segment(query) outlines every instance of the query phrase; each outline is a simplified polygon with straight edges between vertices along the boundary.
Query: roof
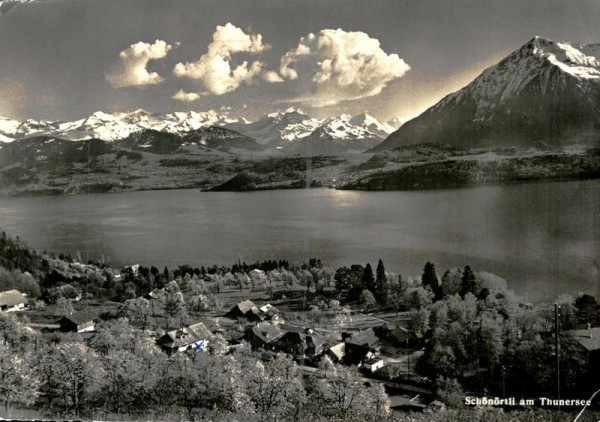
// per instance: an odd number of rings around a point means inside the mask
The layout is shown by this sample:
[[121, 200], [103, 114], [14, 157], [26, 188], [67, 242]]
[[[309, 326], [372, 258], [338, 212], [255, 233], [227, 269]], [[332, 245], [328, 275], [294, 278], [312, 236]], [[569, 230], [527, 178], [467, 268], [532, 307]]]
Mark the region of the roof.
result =
[[225, 316], [238, 316], [245, 315], [249, 312], [254, 308], [256, 308], [256, 306], [253, 302], [249, 300], [245, 300], [245, 301], [240, 302], [232, 307], [231, 310], [226, 313]]
[[345, 343], [341, 342], [330, 348], [329, 351], [339, 360], [341, 360], [345, 355]]
[[245, 314], [257, 306], [250, 300], [245, 300], [237, 304], [236, 306]]
[[64, 319], [68, 320], [78, 325], [84, 324], [88, 322], [92, 321], [98, 318], [98, 316], [94, 313], [90, 311], [79, 311], [81, 312], [76, 312], [68, 316], [64, 316], [61, 320]]
[[400, 341], [406, 341], [410, 340], [415, 339], [417, 338], [415, 333], [412, 331], [399, 325], [391, 331], [391, 335], [395, 338]]
[[14, 289], [9, 291], [0, 292], [0, 306], [14, 306], [19, 304], [23, 304], [28, 302], [27, 298], [19, 291]]
[[361, 346], [366, 345], [371, 346], [378, 342], [378, 339], [374, 332], [372, 328], [369, 328], [353, 335], [351, 338], [346, 339], [346, 343], [357, 346]]
[[263, 322], [256, 325], [251, 330], [254, 335], [265, 343], [269, 343], [274, 341], [282, 336], [285, 333], [275, 325], [271, 324], [267, 322]]
[[192, 325], [167, 332], [167, 333], [157, 341], [162, 345], [173, 348], [180, 347], [193, 343], [197, 341], [206, 339], [212, 336], [212, 334], [204, 324], [200, 322]]
[[600, 327], [594, 327], [589, 329], [585, 329], [575, 330], [571, 332], [575, 338], [586, 350], [590, 351], [595, 351], [600, 350]]

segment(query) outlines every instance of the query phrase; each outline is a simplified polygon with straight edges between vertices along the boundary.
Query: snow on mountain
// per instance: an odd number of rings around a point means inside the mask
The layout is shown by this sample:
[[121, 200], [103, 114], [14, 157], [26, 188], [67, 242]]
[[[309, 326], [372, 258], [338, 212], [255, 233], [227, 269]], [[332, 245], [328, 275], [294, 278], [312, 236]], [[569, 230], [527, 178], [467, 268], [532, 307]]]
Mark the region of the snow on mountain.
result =
[[416, 118], [406, 123], [373, 150], [377, 152], [411, 143], [436, 142], [464, 146], [554, 146], [572, 143], [598, 143], [600, 128], [600, 44], [585, 45], [556, 42], [540, 37], [535, 37], [495, 65], [491, 66], [464, 88], [447, 96]]
[[0, 135], [13, 139], [41, 135], [49, 135], [71, 140], [80, 140], [94, 138], [110, 141], [126, 138], [131, 134], [146, 129], [150, 129], [167, 133], [182, 134], [190, 131], [215, 125], [231, 124], [235, 122], [245, 121], [212, 111], [202, 112], [177, 112], [164, 115], [153, 113], [149, 113], [143, 110], [137, 110], [133, 112], [109, 114], [100, 110], [85, 118], [68, 122], [37, 121], [30, 119], [22, 121], [0, 118]]
[[[525, 89], [534, 80], [541, 78], [544, 86], [550, 89], [560, 81], [552, 80], [557, 71], [561, 71], [561, 78], [573, 77], [579, 79], [600, 80], [600, 61], [596, 56], [588, 55], [594, 51], [593, 46], [572, 45], [567, 43], [556, 43], [550, 40], [536, 36], [528, 43], [513, 53], [496, 65], [489, 68], [464, 89], [443, 99], [436, 107], [441, 107], [445, 104], [468, 96], [477, 97], [477, 112], [475, 120], [485, 120], [498, 105], [505, 102]], [[595, 54], [600, 53], [597, 48]]]
[[353, 117], [348, 114], [342, 114], [342, 115], [329, 118], [324, 120], [322, 124], [312, 133], [295, 144], [293, 150], [304, 155], [332, 155], [351, 152], [362, 152], [375, 145], [382, 140], [382, 137], [371, 131], [385, 126], [370, 116], [366, 115], [361, 115]]
[[256, 140], [263, 145], [269, 144], [275, 146], [285, 145], [303, 138], [311, 134], [314, 130], [318, 128], [322, 121], [308, 116], [300, 110], [291, 108], [284, 111], [271, 113], [254, 122], [248, 123], [239, 122], [233, 123], [225, 123], [224, 126], [237, 131]]
[[395, 130], [402, 126], [405, 122], [405, 120], [401, 119], [402, 118], [396, 116], [387, 121], [387, 125], [392, 127]]
[[343, 142], [357, 141], [371, 143], [385, 138], [394, 128], [365, 113], [353, 117], [347, 114], [326, 119], [311, 118], [299, 109], [288, 110], [271, 113], [254, 122], [250, 122], [242, 118], [233, 118], [227, 114], [214, 111], [198, 112], [176, 112], [165, 114], [150, 113], [143, 110], [137, 110], [132, 112], [111, 114], [99, 111], [85, 118], [73, 121], [59, 122], [28, 120], [21, 121], [0, 118], [0, 140], [9, 140], [45, 135], [74, 141], [95, 138], [107, 141], [114, 141], [124, 139], [134, 134], [147, 130], [180, 135], [214, 126], [218, 126], [233, 130], [272, 148], [286, 147], [310, 136], [315, 139]]
[[369, 129], [376, 126], [383, 125], [370, 116], [366, 117], [357, 116], [354, 118], [348, 114], [342, 114], [342, 115], [329, 118], [324, 120], [322, 124], [315, 130], [311, 136], [323, 139], [328, 139], [340, 141], [361, 140], [370, 140], [381, 139], [383, 138]]
[[366, 113], [362, 113], [353, 117], [349, 120], [350, 124], [361, 127], [374, 134], [377, 135], [383, 139], [393, 132], [396, 129], [386, 123], [382, 123], [374, 117]]

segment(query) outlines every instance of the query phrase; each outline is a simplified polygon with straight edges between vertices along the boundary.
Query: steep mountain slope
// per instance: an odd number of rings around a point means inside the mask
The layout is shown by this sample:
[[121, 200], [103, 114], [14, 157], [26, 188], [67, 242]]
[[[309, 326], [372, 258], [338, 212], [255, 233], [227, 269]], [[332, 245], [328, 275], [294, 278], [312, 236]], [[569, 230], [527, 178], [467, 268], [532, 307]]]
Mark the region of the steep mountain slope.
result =
[[445, 143], [464, 147], [491, 146], [549, 147], [573, 143], [598, 143], [600, 136], [600, 46], [557, 43], [547, 39], [536, 37], [497, 64], [489, 68], [464, 88], [448, 96], [416, 118], [408, 122], [371, 151], [376, 152], [394, 148], [402, 145], [428, 142]]

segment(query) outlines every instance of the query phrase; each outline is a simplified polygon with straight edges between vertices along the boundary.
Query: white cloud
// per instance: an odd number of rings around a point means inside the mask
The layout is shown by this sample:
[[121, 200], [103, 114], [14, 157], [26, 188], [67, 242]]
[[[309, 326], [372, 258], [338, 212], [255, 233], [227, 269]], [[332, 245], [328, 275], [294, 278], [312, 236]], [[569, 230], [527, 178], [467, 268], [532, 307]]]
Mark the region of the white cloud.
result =
[[269, 71], [265, 73], [264, 72], [263, 78], [266, 82], [271, 83], [279, 83], [284, 82], [284, 78], [274, 71]]
[[217, 26], [207, 52], [194, 62], [184, 64], [179, 62], [173, 70], [176, 76], [200, 80], [210, 94], [221, 95], [235, 90], [243, 83], [250, 84], [262, 71], [264, 64], [259, 61], [255, 61], [250, 64], [245, 61], [233, 69], [231, 63], [231, 56], [235, 53], [259, 53], [270, 47], [262, 42], [262, 34], [250, 35], [228, 22], [225, 26]]
[[163, 78], [156, 72], [148, 72], [146, 66], [150, 60], [163, 59], [172, 48], [172, 46], [161, 40], [157, 40], [152, 44], [141, 42], [132, 45], [120, 53], [118, 62], [113, 67], [105, 76], [106, 80], [114, 87], [154, 85], [162, 82]]
[[197, 100], [201, 97], [200, 95], [196, 93], [192, 93], [184, 92], [183, 90], [179, 90], [178, 92], [174, 94], [171, 98], [182, 101], [187, 102], [192, 102]]
[[354, 100], [379, 94], [389, 82], [404, 75], [411, 67], [396, 54], [389, 54], [382, 50], [379, 41], [362, 32], [347, 32], [341, 29], [323, 29], [316, 35], [312, 33], [300, 39], [298, 46], [284, 55], [281, 60], [279, 73], [282, 78], [293, 80], [306, 77], [315, 85], [318, 98], [312, 98], [313, 105], [330, 105], [346, 100]]

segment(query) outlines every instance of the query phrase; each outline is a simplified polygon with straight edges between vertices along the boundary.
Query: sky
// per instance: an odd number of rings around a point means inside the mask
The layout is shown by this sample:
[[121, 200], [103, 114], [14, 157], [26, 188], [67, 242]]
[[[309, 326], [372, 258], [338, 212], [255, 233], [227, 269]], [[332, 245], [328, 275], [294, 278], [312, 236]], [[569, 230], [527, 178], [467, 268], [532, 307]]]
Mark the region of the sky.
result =
[[75, 120], [100, 110], [109, 113], [141, 109], [152, 112], [223, 110], [252, 119], [294, 106], [316, 117], [367, 112], [384, 121], [396, 116], [411, 119], [450, 93], [466, 85], [481, 72], [537, 35], [557, 41], [600, 44], [600, 2], [593, 0], [169, 0], [44, 0], [15, 3], [0, 0], [0, 116], [17, 119]]

